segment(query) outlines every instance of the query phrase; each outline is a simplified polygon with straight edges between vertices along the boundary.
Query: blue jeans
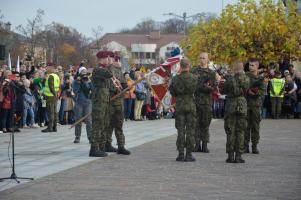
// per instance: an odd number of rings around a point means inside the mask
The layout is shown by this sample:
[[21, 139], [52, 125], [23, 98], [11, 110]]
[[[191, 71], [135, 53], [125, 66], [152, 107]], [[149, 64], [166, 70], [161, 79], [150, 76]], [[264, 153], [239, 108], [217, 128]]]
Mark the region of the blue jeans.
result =
[[[89, 101], [80, 104], [76, 102], [74, 108], [75, 119], [78, 120], [88, 114], [92, 112], [92, 103]], [[88, 139], [89, 141], [91, 137], [92, 121], [92, 117], [90, 114], [84, 121], [86, 125], [86, 130]], [[82, 123], [80, 123], [75, 126], [75, 135], [76, 137], [80, 137], [81, 135], [81, 131]]]
[[61, 102], [59, 112], [58, 116], [59, 114], [59, 122], [63, 122], [64, 120], [64, 115], [65, 103], [66, 103], [64, 99], [62, 98], [61, 97]]
[[132, 111], [132, 105], [133, 99], [126, 98], [125, 100], [124, 98], [124, 115], [125, 119], [129, 119], [131, 115]]
[[23, 126], [25, 126], [27, 121], [27, 116], [31, 117], [30, 118], [30, 123], [28, 124], [33, 125], [34, 123], [34, 112], [32, 107], [28, 108], [24, 108], [23, 113]]

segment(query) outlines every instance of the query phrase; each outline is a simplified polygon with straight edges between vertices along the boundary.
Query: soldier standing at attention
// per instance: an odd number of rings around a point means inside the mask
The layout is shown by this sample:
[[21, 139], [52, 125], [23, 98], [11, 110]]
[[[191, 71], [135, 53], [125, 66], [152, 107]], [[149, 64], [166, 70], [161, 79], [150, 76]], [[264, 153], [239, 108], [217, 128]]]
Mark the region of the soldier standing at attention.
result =
[[113, 76], [111, 72], [107, 69], [108, 61], [108, 52], [104, 51], [101, 51], [96, 54], [99, 60], [99, 65], [93, 71], [91, 79], [92, 83], [94, 87], [92, 91], [92, 119], [91, 142], [91, 146], [89, 156], [92, 157], [104, 157], [108, 155], [105, 151], [105, 145], [106, 141], [105, 128], [108, 122], [109, 102], [110, 95], [109, 90], [109, 81]]
[[[176, 110], [175, 125], [177, 129], [178, 133], [177, 142], [177, 149], [179, 153], [178, 158], [177, 156], [176, 161], [183, 161], [190, 162], [195, 161], [195, 158], [191, 155], [194, 148], [194, 136], [195, 132], [196, 112], [196, 106], [194, 100], [194, 93], [196, 88], [197, 80], [195, 76], [189, 72], [190, 66], [188, 59], [185, 58], [180, 61], [181, 70], [182, 70], [181, 74], [174, 77], [169, 88], [170, 92], [176, 99]], [[186, 147], [186, 156], [184, 159], [184, 150]]]
[[[247, 119], [247, 102], [246, 97], [247, 91], [249, 87], [249, 81], [248, 77], [243, 73], [244, 66], [242, 62], [236, 61], [233, 66], [234, 70], [234, 75], [227, 76], [223, 86], [221, 84], [221, 93], [226, 94], [225, 116], [224, 119], [224, 128], [227, 135], [226, 150], [228, 154], [228, 159], [225, 161], [228, 163], [242, 163], [246, 162], [242, 158], [242, 154], [244, 150], [244, 133], [246, 129]], [[235, 160], [234, 157], [234, 152], [235, 154]]]
[[57, 108], [58, 94], [60, 87], [60, 79], [58, 75], [55, 72], [54, 68], [50, 65], [47, 70], [45, 85], [44, 91], [43, 93], [45, 97], [46, 101], [46, 108], [48, 115], [49, 120], [48, 123], [48, 127], [45, 129], [41, 131], [43, 132], [57, 132], [57, 117], [58, 119], [57, 112]]
[[[198, 79], [197, 90], [196, 88], [195, 97], [197, 113], [197, 120], [195, 138], [196, 145], [195, 146], [195, 151], [200, 152], [209, 153], [209, 150], [207, 146], [209, 142], [209, 128], [212, 118], [212, 96], [211, 94], [214, 88], [217, 84], [216, 77], [216, 73], [212, 70], [208, 68], [209, 61], [208, 54], [207, 52], [200, 53], [199, 60], [200, 58], [200, 64], [198, 67], [194, 67], [191, 71], [193, 74], [197, 75]], [[202, 140], [202, 148], [200, 143]]]
[[[106, 137], [105, 152], [117, 152], [117, 154], [130, 155], [130, 151], [125, 148], [125, 137], [123, 131], [123, 123], [124, 119], [123, 108], [123, 100], [121, 96], [113, 100], [110, 100], [109, 105], [109, 109], [108, 118], [109, 122], [105, 130]], [[109, 89], [110, 93], [110, 97], [112, 97], [118, 93], [123, 89], [127, 87], [126, 81], [122, 73], [120, 59], [120, 57], [110, 52], [111, 55], [109, 59], [113, 60], [108, 62], [113, 64], [109, 64], [108, 68], [114, 76], [110, 81], [110, 85]], [[114, 130], [116, 138], [117, 139], [118, 149], [114, 148], [112, 145], [112, 136]]]
[[252, 153], [254, 154], [258, 154], [259, 152], [257, 148], [257, 145], [259, 141], [260, 135], [259, 135], [261, 116], [261, 110], [264, 91], [265, 90], [264, 77], [263, 77], [258, 74], [259, 62], [258, 60], [254, 59], [250, 59], [249, 64], [249, 70], [251, 71], [245, 74], [249, 77], [250, 84], [250, 88], [248, 89], [247, 96], [247, 100], [248, 108], [247, 113], [248, 115], [247, 128], [245, 132], [245, 149], [244, 153], [249, 153], [249, 145], [250, 139], [251, 137], [252, 145]]

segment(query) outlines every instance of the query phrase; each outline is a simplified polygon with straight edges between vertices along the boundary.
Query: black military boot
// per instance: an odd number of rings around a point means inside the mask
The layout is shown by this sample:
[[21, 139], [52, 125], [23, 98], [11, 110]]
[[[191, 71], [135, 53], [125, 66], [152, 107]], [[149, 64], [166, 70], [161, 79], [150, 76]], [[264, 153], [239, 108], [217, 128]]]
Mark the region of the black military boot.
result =
[[176, 161], [184, 161], [185, 160], [184, 153], [185, 152], [179, 152], [178, 157], [177, 156]]
[[76, 136], [74, 142], [75, 143], [80, 143], [80, 137]]
[[208, 150], [207, 143], [206, 142], [202, 142], [202, 148], [201, 152], [205, 153], [209, 153], [209, 148]]
[[103, 157], [109, 156], [108, 155], [105, 151], [105, 146], [99, 145], [99, 152], [101, 152], [101, 154], [105, 155]]
[[191, 152], [186, 152], [186, 156], [184, 161], [187, 162], [193, 162], [197, 160], [193, 157], [193, 156]]
[[245, 160], [243, 160], [241, 155], [243, 154], [240, 153], [236, 153], [235, 156], [235, 163], [245, 163]]
[[57, 132], [57, 125], [54, 125], [53, 128], [53, 132]]
[[117, 152], [117, 154], [128, 155], [129, 155], [132, 153], [128, 150], [124, 148], [126, 147], [122, 146], [119, 146]]
[[257, 145], [252, 145], [252, 153], [255, 154], [259, 154], [259, 149], [258, 151]]
[[98, 147], [96, 146], [92, 146], [91, 144], [89, 156], [92, 157], [106, 157], [107, 155], [104, 151], [100, 151]]
[[230, 153], [228, 153], [228, 158], [226, 159], [226, 163], [235, 163], [234, 157], [234, 153], [232, 152]]
[[111, 143], [106, 143], [105, 148], [105, 152], [117, 152], [117, 149], [112, 146]]
[[40, 132], [46, 133], [49, 132], [53, 132], [53, 130], [48, 128], [44, 129]]
[[249, 149], [249, 144], [246, 144], [244, 149], [244, 153], [249, 153], [250, 152]]

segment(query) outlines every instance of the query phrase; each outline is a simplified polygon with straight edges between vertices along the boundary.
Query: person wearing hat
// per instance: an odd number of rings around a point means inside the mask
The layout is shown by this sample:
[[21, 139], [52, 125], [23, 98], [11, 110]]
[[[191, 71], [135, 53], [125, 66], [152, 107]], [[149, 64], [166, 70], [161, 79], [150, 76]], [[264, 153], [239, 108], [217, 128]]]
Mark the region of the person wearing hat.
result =
[[[123, 131], [123, 123], [124, 119], [123, 106], [123, 100], [122, 96], [121, 96], [109, 102], [109, 121], [108, 125], [105, 130], [106, 134], [106, 139], [105, 152], [117, 152], [117, 154], [129, 155], [131, 153], [125, 147], [125, 137]], [[114, 78], [110, 80], [110, 87], [109, 89], [110, 93], [110, 97], [112, 97], [118, 93], [122, 90], [127, 87], [127, 83], [122, 73], [121, 69], [121, 65], [119, 61], [120, 57], [115, 55], [110, 51], [110, 59], [112, 63], [108, 68], [113, 74]], [[118, 146], [118, 150], [112, 146], [112, 136], [114, 130]]]
[[280, 71], [276, 71], [275, 73], [275, 77], [271, 79], [270, 83], [269, 92], [271, 99], [271, 115], [273, 119], [279, 119], [281, 112], [282, 108], [282, 104], [284, 96], [285, 88], [285, 81], [282, 77], [281, 79], [281, 73]]
[[46, 101], [46, 108], [48, 115], [48, 126], [47, 128], [42, 130], [42, 132], [57, 132], [57, 117], [58, 119], [57, 112], [57, 108], [58, 94], [60, 87], [60, 80], [59, 76], [55, 73], [55, 69], [53, 67], [49, 66], [46, 73], [45, 87], [43, 93], [45, 97]]
[[101, 51], [96, 54], [99, 64], [93, 71], [91, 79], [94, 88], [93, 88], [91, 96], [92, 104], [92, 124], [91, 137], [90, 141], [91, 145], [89, 156], [92, 157], [104, 157], [108, 155], [105, 151], [106, 138], [105, 131], [105, 127], [107, 126], [108, 120], [109, 104], [109, 100], [110, 96], [109, 89], [110, 80], [113, 76], [110, 70], [107, 68], [109, 60], [108, 59], [109, 54], [105, 51]]
[[[73, 98], [75, 103], [74, 109], [75, 119], [76, 121], [83, 117], [92, 111], [91, 93], [93, 88], [92, 82], [91, 81], [88, 76], [86, 67], [81, 66], [78, 71], [79, 73], [77, 78], [73, 81], [72, 86], [74, 94]], [[92, 118], [90, 114], [84, 121], [86, 125], [86, 129], [88, 140], [90, 141], [91, 136], [92, 122]], [[81, 123], [75, 126], [75, 138], [74, 143], [78, 143], [80, 142], [81, 132]]]

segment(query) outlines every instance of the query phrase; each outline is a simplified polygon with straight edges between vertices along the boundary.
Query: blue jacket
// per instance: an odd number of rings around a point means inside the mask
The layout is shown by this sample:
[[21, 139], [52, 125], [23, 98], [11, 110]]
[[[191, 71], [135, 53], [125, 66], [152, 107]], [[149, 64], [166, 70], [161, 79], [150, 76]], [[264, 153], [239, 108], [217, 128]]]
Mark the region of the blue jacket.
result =
[[36, 100], [34, 96], [30, 91], [26, 91], [23, 95], [24, 99], [23, 104], [24, 102], [24, 109], [32, 108], [34, 105], [36, 101]]
[[146, 89], [145, 85], [146, 83], [143, 79], [141, 82], [137, 83], [136, 87], [135, 88], [135, 92], [140, 93], [146, 93]]
[[[72, 84], [72, 86], [74, 94], [74, 99], [75, 103], [82, 104], [91, 103], [90, 94], [93, 88], [93, 86], [92, 82], [79, 82], [76, 80], [74, 80]], [[84, 91], [85, 89], [86, 93]]]

